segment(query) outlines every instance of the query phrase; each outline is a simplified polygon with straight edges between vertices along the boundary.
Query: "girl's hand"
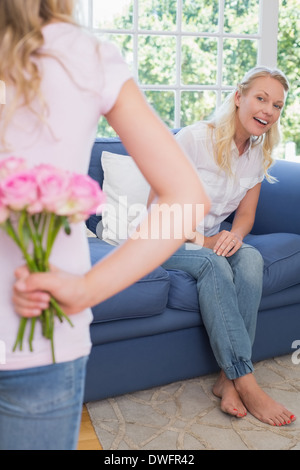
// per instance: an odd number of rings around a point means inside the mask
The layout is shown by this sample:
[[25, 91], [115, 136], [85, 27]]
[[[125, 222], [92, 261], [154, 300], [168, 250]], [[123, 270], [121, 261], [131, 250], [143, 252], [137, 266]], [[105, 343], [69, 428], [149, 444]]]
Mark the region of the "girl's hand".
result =
[[41, 315], [42, 311], [48, 308], [51, 294], [58, 302], [66, 315], [70, 315], [79, 312], [88, 306], [85, 297], [86, 289], [84, 276], [78, 276], [67, 273], [51, 266], [51, 272], [43, 273], [35, 273], [31, 274], [25, 266], [16, 269], [15, 273], [16, 281], [13, 287], [13, 292], [12, 301], [16, 312], [21, 316], [29, 318]]

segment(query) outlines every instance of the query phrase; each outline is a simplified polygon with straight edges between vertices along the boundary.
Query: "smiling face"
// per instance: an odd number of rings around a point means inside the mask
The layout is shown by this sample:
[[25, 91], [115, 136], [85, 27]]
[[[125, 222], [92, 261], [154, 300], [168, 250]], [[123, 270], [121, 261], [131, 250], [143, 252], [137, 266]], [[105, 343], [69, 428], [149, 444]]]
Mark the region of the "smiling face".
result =
[[268, 131], [274, 123], [278, 121], [285, 102], [286, 94], [283, 85], [276, 79], [270, 76], [263, 76], [255, 79], [248, 91], [244, 93], [236, 92], [235, 99], [235, 103], [237, 107], [236, 133], [235, 140], [246, 141], [251, 136], [260, 136]]

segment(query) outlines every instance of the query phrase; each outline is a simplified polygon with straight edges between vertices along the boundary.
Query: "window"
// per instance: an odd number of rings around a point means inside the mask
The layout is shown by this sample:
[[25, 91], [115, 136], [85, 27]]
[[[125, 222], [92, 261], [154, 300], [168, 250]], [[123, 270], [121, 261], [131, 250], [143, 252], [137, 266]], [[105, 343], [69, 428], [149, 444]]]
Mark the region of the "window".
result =
[[[278, 13], [282, 3], [293, 3], [299, 0], [210, 0], [83, 0], [85, 23], [92, 32], [101, 39], [109, 39], [119, 46], [136, 79], [149, 101], [166, 124], [171, 128], [181, 127], [209, 116], [248, 69], [259, 63], [273, 67], [277, 65]], [[114, 135], [104, 119], [99, 122], [98, 135]], [[297, 11], [296, 2], [293, 8]]]
[[299, 0], [280, 0], [279, 15], [278, 42], [278, 67], [282, 69], [287, 75], [290, 83], [290, 88], [281, 121], [283, 136], [283, 142], [278, 156], [284, 155], [286, 159], [300, 162], [300, 63], [300, 15]]

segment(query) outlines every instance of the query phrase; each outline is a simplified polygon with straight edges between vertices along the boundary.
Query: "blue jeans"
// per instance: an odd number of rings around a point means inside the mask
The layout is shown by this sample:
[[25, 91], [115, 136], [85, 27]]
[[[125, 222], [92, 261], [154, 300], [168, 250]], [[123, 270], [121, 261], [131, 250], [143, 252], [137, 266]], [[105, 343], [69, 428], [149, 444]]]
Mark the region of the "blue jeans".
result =
[[257, 315], [262, 293], [263, 260], [259, 252], [254, 248], [245, 244], [234, 254], [228, 258], [217, 255], [211, 249], [189, 244], [185, 244], [169, 259], [162, 266], [167, 269], [180, 269], [190, 274], [196, 279], [199, 303], [202, 319], [207, 332], [214, 355], [219, 366], [231, 380], [253, 372], [253, 365], [251, 360], [253, 343], [256, 329]]
[[23, 370], [0, 371], [0, 450], [76, 450], [81, 419], [85, 378], [85, 374], [87, 358], [83, 357], [74, 361]]

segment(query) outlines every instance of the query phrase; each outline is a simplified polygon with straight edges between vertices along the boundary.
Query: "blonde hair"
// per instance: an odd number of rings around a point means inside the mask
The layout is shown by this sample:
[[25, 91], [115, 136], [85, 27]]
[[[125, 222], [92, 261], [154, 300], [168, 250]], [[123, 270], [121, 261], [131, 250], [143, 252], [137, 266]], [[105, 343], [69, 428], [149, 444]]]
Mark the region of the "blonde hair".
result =
[[[256, 79], [263, 77], [271, 77], [279, 81], [287, 94], [289, 88], [289, 84], [287, 78], [281, 70], [277, 69], [272, 69], [265, 67], [257, 66], [252, 69], [245, 75], [243, 79], [215, 113], [213, 117], [208, 123], [209, 128], [214, 136], [215, 157], [216, 161], [220, 168], [231, 174], [231, 168], [232, 144], [236, 130], [236, 116], [237, 108], [235, 102], [235, 95], [237, 91], [242, 95], [247, 93]], [[268, 173], [268, 171], [274, 161], [272, 155], [273, 149], [280, 143], [280, 124], [278, 119], [266, 133], [258, 137], [252, 137], [252, 145], [257, 145], [262, 143], [263, 155], [263, 165], [266, 178], [270, 181], [273, 180]]]
[[[57, 21], [75, 24], [74, 16], [74, 0], [0, 0], [0, 51], [1, 55], [0, 66], [0, 77], [6, 84], [14, 86], [14, 98], [5, 112], [5, 116], [1, 136], [2, 143], [5, 148], [5, 130], [17, 107], [21, 105], [29, 108], [33, 113], [37, 114], [32, 105], [33, 100], [38, 98], [41, 104], [40, 118], [44, 119], [46, 112], [46, 106], [41, 95], [40, 88], [42, 78], [36, 60], [46, 55], [40, 50], [44, 43], [42, 31], [43, 26], [52, 21]], [[0, 119], [4, 111], [4, 107], [0, 105]]]

